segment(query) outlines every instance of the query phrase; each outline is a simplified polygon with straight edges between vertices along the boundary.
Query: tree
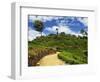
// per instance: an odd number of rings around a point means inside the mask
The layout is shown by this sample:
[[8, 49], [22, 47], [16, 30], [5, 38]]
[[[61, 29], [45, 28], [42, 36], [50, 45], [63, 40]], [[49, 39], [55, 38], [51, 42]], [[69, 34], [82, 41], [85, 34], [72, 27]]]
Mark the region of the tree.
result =
[[81, 28], [80, 33], [84, 35], [84, 29], [82, 29]]
[[43, 26], [44, 28], [43, 22], [39, 20], [35, 20], [34, 23], [35, 30], [40, 32], [41, 34], [42, 37]]
[[87, 36], [88, 33], [83, 29], [81, 29], [80, 32], [83, 36]]
[[66, 35], [65, 32], [61, 32], [60, 35], [65, 36]]
[[85, 30], [85, 34], [87, 37], [88, 34]]

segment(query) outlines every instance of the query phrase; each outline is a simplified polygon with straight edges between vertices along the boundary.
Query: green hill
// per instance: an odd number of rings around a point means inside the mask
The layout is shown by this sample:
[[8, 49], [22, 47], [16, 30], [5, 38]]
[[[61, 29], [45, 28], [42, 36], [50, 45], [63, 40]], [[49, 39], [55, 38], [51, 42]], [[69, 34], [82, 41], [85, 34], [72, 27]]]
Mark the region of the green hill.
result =
[[[66, 64], [86, 64], [88, 63], [88, 59], [86, 58], [88, 58], [87, 51], [88, 53], [87, 48], [87, 38], [86, 36], [82, 37], [80, 36], [76, 37], [75, 35], [66, 34], [62, 33], [57, 35], [55, 34], [51, 34], [47, 36], [44, 36], [38, 37], [32, 41], [28, 41], [28, 52], [29, 66], [36, 65], [36, 64], [35, 60], [37, 59], [38, 62], [43, 56], [44, 54], [44, 56], [49, 54], [50, 53], [61, 52], [58, 54], [58, 58], [66, 62]], [[32, 61], [31, 63], [29, 62], [33, 60], [34, 59], [35, 64], [32, 64]], [[34, 58], [38, 55], [39, 56], [38, 58]]]

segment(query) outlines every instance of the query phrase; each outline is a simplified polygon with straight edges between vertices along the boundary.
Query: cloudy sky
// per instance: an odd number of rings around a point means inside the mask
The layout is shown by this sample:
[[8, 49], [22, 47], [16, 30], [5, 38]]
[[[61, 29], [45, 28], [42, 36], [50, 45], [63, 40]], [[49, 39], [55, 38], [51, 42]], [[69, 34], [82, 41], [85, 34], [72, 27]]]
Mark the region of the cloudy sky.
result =
[[82, 17], [68, 16], [43, 16], [29, 15], [28, 18], [28, 40], [30, 41], [34, 40], [37, 36], [41, 36], [41, 34], [37, 31], [34, 29], [34, 21], [37, 20], [41, 20], [42, 21], [44, 25], [44, 29], [43, 30], [42, 35], [45, 36], [49, 34], [56, 34], [56, 28], [58, 28], [58, 31], [59, 33], [64, 32], [67, 34], [77, 35], [75, 36], [81, 35], [80, 32], [81, 29], [83, 29], [87, 31], [88, 23], [88, 18], [86, 17]]

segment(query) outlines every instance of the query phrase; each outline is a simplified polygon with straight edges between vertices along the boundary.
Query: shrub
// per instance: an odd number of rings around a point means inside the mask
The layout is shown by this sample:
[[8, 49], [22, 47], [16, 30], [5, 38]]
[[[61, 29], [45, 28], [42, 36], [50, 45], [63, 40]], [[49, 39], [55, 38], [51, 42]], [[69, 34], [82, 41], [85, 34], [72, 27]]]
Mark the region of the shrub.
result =
[[79, 59], [80, 58], [80, 55], [78, 59], [78, 56], [76, 55], [75, 57], [75, 54], [64, 51], [65, 52], [62, 52], [58, 54], [58, 58], [66, 62], [66, 64], [82, 64], [86, 62], [82, 62], [84, 61]]

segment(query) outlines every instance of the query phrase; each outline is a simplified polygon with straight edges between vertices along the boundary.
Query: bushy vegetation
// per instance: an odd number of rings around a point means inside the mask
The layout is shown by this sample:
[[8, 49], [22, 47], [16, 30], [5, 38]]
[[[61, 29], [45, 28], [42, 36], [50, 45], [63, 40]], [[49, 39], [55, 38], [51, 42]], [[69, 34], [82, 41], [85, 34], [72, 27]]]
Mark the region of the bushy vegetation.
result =
[[87, 63], [86, 57], [82, 55], [83, 54], [77, 55], [77, 54], [64, 51], [59, 54], [58, 55], [59, 58], [66, 62], [66, 64], [82, 64]]
[[[60, 52], [58, 55], [58, 58], [66, 62], [66, 64], [84, 64], [88, 63], [88, 56], [87, 51], [88, 53], [87, 48], [87, 36], [81, 37], [82, 36], [77, 37], [74, 35], [73, 35], [62, 33], [58, 34], [51, 34], [47, 36], [44, 36], [38, 37], [32, 41], [29, 41], [28, 44], [28, 53], [29, 59], [36, 57], [36, 55], [42, 54], [42, 56], [40, 56], [40, 58], [43, 57], [43, 53], [44, 55], [44, 56], [51, 53]], [[30, 67], [32, 65], [31, 63]]]
[[55, 54], [56, 52], [57, 51], [51, 48], [34, 48], [30, 47], [28, 50], [28, 65], [31, 66], [36, 66], [39, 60], [45, 56], [51, 54]]

